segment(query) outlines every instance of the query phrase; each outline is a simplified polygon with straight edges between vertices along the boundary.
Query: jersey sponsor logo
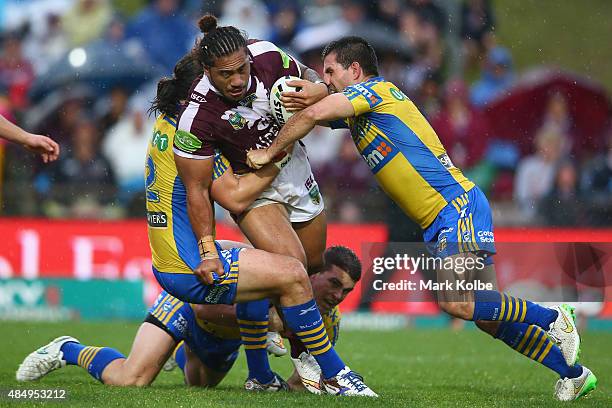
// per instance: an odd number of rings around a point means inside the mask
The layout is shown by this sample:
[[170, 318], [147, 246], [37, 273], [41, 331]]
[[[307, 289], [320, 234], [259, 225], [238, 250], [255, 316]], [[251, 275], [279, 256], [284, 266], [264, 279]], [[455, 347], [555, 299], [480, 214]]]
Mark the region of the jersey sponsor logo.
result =
[[230, 290], [229, 285], [219, 284], [221, 285], [215, 285], [211, 287], [210, 288], [206, 297], [205, 298], [205, 303], [214, 304], [218, 304], [220, 300], [221, 297], [228, 291]]
[[165, 151], [167, 149], [168, 145], [168, 136], [164, 134], [163, 134], [158, 130], [156, 130], [153, 135], [151, 142], [152, 147], [156, 148], [161, 152]]
[[247, 122], [245, 118], [237, 112], [231, 111], [226, 111], [222, 116], [222, 120], [223, 119], [227, 120], [234, 129], [237, 130], [243, 129]]
[[176, 328], [183, 336], [186, 334], [187, 326], [187, 321], [180, 312], [178, 315], [174, 321], [172, 322], [172, 326]]
[[164, 212], [157, 212], [147, 211], [147, 222], [150, 227], [155, 228], [167, 228], [167, 214]]
[[382, 98], [373, 90], [365, 85], [361, 84], [357, 84], [352, 86], [353, 92], [350, 96], [348, 94], [349, 99], [354, 99], [356, 96], [361, 95], [368, 101], [370, 108], [372, 108], [382, 102]]
[[314, 205], [319, 205], [321, 201], [321, 195], [317, 184], [314, 179], [313, 175], [311, 174], [306, 180], [304, 184], [308, 191], [310, 198]]
[[202, 142], [193, 134], [189, 132], [182, 130], [177, 130], [175, 137], [175, 145], [182, 150], [187, 152], [192, 153], [196, 151], [202, 147]]
[[193, 91], [190, 97], [191, 99], [192, 100], [198, 103], [202, 103], [206, 102], [205, 96], [196, 91]]
[[375, 174], [379, 171], [394, 157], [399, 153], [398, 149], [394, 147], [391, 143], [387, 141], [380, 136], [376, 136], [373, 141], [362, 150], [361, 154], [373, 173]]
[[253, 103], [257, 98], [257, 95], [254, 93], [247, 96], [238, 102], [239, 105], [246, 107], [252, 107]]
[[393, 97], [399, 101], [403, 101], [408, 99], [408, 97], [401, 91], [395, 88], [390, 88], [390, 92]]
[[440, 162], [446, 169], [450, 169], [455, 167], [447, 153], [445, 153], [438, 156], [437, 157]]

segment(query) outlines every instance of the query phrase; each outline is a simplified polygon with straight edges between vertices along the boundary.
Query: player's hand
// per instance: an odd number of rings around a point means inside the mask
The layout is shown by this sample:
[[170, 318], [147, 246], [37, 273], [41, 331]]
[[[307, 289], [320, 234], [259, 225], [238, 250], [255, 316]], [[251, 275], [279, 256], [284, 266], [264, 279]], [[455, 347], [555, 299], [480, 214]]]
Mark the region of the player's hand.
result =
[[254, 149], [247, 152], [247, 165], [252, 168], [256, 170], [273, 161], [269, 154], [268, 149]]
[[46, 136], [29, 133], [26, 138], [24, 142], [24, 146], [31, 151], [40, 154], [44, 162], [46, 163], [54, 161], [58, 158], [60, 152], [60, 148], [58, 144], [50, 138]]
[[295, 87], [301, 87], [300, 92], [288, 91], [282, 92], [280, 99], [287, 111], [297, 111], [305, 108], [319, 101], [328, 95], [328, 87], [323, 83], [315, 83], [301, 79], [297, 80], [287, 81], [287, 85]]
[[223, 266], [219, 258], [213, 258], [209, 259], [204, 259], [200, 264], [194, 271], [194, 273], [198, 279], [202, 282], [207, 285], [211, 285], [218, 282], [223, 278], [225, 274]]

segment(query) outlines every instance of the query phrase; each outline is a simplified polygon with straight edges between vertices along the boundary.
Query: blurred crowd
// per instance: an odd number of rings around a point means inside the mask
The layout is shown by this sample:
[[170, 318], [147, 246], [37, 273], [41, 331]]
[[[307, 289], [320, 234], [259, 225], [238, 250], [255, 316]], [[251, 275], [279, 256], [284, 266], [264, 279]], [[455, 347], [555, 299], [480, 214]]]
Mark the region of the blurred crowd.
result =
[[[154, 119], [148, 112], [158, 78], [170, 74], [175, 62], [193, 46], [197, 33], [195, 22], [205, 11], [216, 14], [222, 23], [234, 25], [247, 32], [250, 38], [269, 39], [321, 73], [320, 49], [329, 41], [351, 33], [367, 37], [377, 50], [383, 75], [402, 89], [429, 119], [456, 166], [461, 168], [496, 202], [498, 224], [593, 226], [612, 225], [612, 132], [607, 115], [608, 130], [585, 135], [575, 117], [576, 101], [563, 89], [545, 89], [542, 105], [527, 119], [534, 124], [510, 137], [502, 136], [494, 108], [522, 83], [507, 44], [500, 44], [494, 32], [498, 22], [490, 0], [314, 0], [310, 1], [252, 0], [199, 1], [193, 0], [6, 0], [0, 4], [0, 114], [31, 131], [51, 135], [63, 147], [59, 162], [45, 167], [32, 156], [10, 145], [0, 146], [3, 214], [102, 218], [139, 217], [144, 212], [144, 156]], [[391, 206], [378, 188], [350, 139], [340, 132], [317, 127], [306, 139], [311, 164], [325, 196], [330, 219], [343, 222], [360, 222], [384, 219]], [[59, 80], [81, 69], [75, 80], [68, 83]], [[97, 69], [94, 73], [84, 70], [88, 65]]]

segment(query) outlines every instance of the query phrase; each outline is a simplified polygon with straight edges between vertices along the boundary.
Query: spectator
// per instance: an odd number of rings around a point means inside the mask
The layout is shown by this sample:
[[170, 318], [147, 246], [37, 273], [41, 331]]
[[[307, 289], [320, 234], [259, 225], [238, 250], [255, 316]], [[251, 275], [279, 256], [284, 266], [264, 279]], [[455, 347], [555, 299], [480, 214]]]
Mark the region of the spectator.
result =
[[586, 193], [585, 201], [589, 210], [589, 223], [595, 226], [608, 225], [612, 224], [612, 127], [607, 133], [607, 150], [598, 154], [585, 165], [581, 182], [581, 190]]
[[24, 56], [22, 52], [22, 40], [17, 34], [9, 34], [4, 40], [2, 47], [2, 56], [0, 56], [0, 87], [6, 89], [9, 97], [10, 103], [15, 110], [21, 110], [25, 109], [29, 102], [27, 98], [27, 93], [35, 77], [34, 70], [30, 62]]
[[548, 100], [541, 126], [539, 126], [543, 129], [549, 130], [560, 133], [564, 138], [564, 142], [563, 149], [564, 153], [569, 153], [571, 149], [572, 139], [573, 122], [569, 112], [568, 102], [565, 96], [559, 92], [553, 92]]
[[47, 216], [54, 217], [75, 216], [81, 218], [100, 217], [103, 210], [103, 206], [112, 203], [114, 196], [114, 178], [109, 162], [98, 152], [98, 132], [94, 122], [88, 119], [80, 118], [76, 125], [72, 141], [72, 148], [70, 152], [62, 155], [57, 164], [40, 174], [37, 179], [37, 188], [39, 193], [45, 197], [43, 204], [43, 211]]
[[63, 28], [67, 35], [70, 42], [71, 46], [75, 47], [84, 45], [101, 36], [111, 20], [112, 14], [112, 8], [108, 0], [77, 0], [69, 11], [63, 16], [62, 23]]
[[227, 25], [231, 25], [239, 28], [247, 33], [249, 38], [260, 39], [268, 39], [270, 25], [268, 12], [264, 4], [259, 0], [225, 0], [223, 3], [222, 13], [219, 24], [220, 26]]
[[512, 86], [515, 79], [510, 52], [506, 48], [500, 47], [494, 47], [488, 54], [486, 62], [481, 74], [481, 78], [472, 86], [471, 93], [471, 98], [472, 102], [476, 107], [480, 108], [486, 105]]
[[444, 33], [446, 28], [446, 23], [447, 17], [446, 12], [433, 1], [431, 0], [409, 0], [407, 3], [407, 8], [418, 16], [419, 20], [432, 24], [437, 32]]
[[413, 8], [408, 8], [403, 11], [400, 16], [400, 32], [405, 42], [412, 47], [415, 53], [413, 63], [407, 67], [404, 78], [404, 88], [409, 96], [414, 96], [422, 86], [431, 72], [439, 71], [442, 68], [444, 47], [439, 29], [433, 22], [433, 19], [425, 19]]
[[156, 0], [150, 5], [133, 18], [128, 25], [127, 32], [127, 38], [135, 38], [139, 39], [150, 60], [160, 65], [166, 73], [171, 73], [175, 63], [193, 46], [197, 32], [195, 24], [179, 13], [178, 0]]
[[487, 146], [490, 135], [490, 130], [486, 117], [479, 111], [473, 107], [469, 100], [467, 87], [461, 79], [455, 79], [447, 82], [443, 107], [439, 114], [432, 120], [432, 124], [455, 165], [462, 169], [469, 169], [478, 164], [482, 159]]
[[146, 109], [132, 104], [129, 109], [128, 113], [121, 118], [108, 132], [102, 144], [102, 151], [109, 161], [113, 172], [115, 174], [118, 187], [118, 197], [121, 204], [127, 205], [135, 195], [144, 192], [144, 165], [147, 147], [155, 120], [146, 115]]
[[129, 96], [127, 91], [124, 88], [118, 87], [111, 90], [108, 100], [108, 106], [106, 111], [98, 121], [101, 134], [106, 134], [110, 128], [114, 126], [125, 113]]
[[519, 206], [519, 208], [526, 222], [533, 220], [537, 212], [538, 206], [541, 200], [551, 191], [554, 184], [555, 172], [558, 163], [561, 157], [563, 138], [558, 132], [543, 130], [537, 134], [535, 139], [536, 149], [536, 153], [521, 160], [518, 166], [514, 184], [515, 190], [515, 198]]
[[302, 15], [306, 25], [313, 26], [334, 22], [342, 18], [342, 10], [337, 0], [315, 0], [312, 2], [308, 2], [309, 4], [305, 5]]
[[40, 30], [33, 30], [24, 41], [24, 53], [31, 62], [38, 77], [43, 74], [66, 53], [69, 48], [67, 34], [63, 31], [61, 16], [51, 13], [46, 15], [44, 27]]
[[585, 213], [583, 204], [580, 201], [580, 197], [578, 187], [578, 176], [576, 167], [571, 161], [563, 161], [559, 166], [555, 175], [554, 187], [550, 193], [544, 198], [540, 206], [540, 212], [547, 226], [555, 226], [570, 227], [585, 224]]
[[399, 27], [398, 17], [401, 11], [401, 7], [400, 0], [380, 0], [377, 5], [376, 16], [378, 21], [386, 26], [397, 30]]
[[465, 55], [465, 65], [471, 66], [480, 59], [482, 55], [492, 47], [495, 41], [493, 31], [494, 30], [495, 20], [489, 0], [467, 0], [462, 3], [461, 19], [461, 33], [463, 40], [463, 44]]
[[279, 9], [277, 13], [275, 13], [272, 19], [272, 23], [268, 37], [270, 41], [277, 45], [279, 47], [285, 49], [289, 48], [291, 46], [291, 42], [298, 31], [301, 28], [298, 11], [294, 5], [286, 4]]
[[[363, 219], [364, 206], [368, 203], [361, 202], [360, 198], [365, 196], [365, 192], [372, 186], [372, 179], [370, 171], [368, 167], [358, 153], [351, 138], [346, 136], [342, 141], [336, 160], [331, 161], [328, 165], [324, 166], [320, 172], [318, 178], [322, 185], [323, 191], [330, 207], [342, 222], [357, 222]], [[356, 203], [363, 204], [359, 207]]]

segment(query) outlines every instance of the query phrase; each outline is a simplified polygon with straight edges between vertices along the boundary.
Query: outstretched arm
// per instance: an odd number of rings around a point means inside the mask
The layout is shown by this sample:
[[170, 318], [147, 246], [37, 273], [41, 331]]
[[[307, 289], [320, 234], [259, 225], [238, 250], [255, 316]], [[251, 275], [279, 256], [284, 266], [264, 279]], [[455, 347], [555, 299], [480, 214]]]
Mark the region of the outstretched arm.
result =
[[257, 169], [268, 163], [281, 151], [290, 144], [302, 138], [312, 130], [317, 123], [322, 122], [327, 122], [344, 118], [351, 117], [355, 115], [354, 107], [346, 96], [341, 93], [336, 93], [328, 96], [315, 104], [293, 115], [283, 127], [274, 141], [267, 149], [250, 150], [247, 154], [247, 164], [251, 167]]
[[33, 152], [40, 154], [45, 163], [54, 161], [58, 158], [60, 150], [59, 145], [49, 137], [30, 133], [15, 125], [2, 116], [0, 114], [0, 137], [4, 138], [8, 140], [22, 145]]
[[328, 87], [321, 79], [318, 73], [314, 70], [298, 62], [301, 74], [301, 80], [288, 81], [287, 85], [301, 88], [299, 92], [287, 91], [281, 93], [281, 102], [288, 111], [297, 111], [305, 108], [319, 101], [328, 95]]
[[232, 168], [228, 165], [227, 169], [221, 176], [212, 182], [211, 191], [211, 195], [214, 200], [227, 210], [235, 214], [239, 214], [245, 211], [248, 207], [265, 189], [269, 187], [280, 171], [291, 159], [291, 155], [288, 153], [280, 160], [273, 164], [271, 163], [254, 172], [239, 176], [234, 175]]

